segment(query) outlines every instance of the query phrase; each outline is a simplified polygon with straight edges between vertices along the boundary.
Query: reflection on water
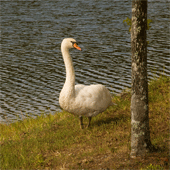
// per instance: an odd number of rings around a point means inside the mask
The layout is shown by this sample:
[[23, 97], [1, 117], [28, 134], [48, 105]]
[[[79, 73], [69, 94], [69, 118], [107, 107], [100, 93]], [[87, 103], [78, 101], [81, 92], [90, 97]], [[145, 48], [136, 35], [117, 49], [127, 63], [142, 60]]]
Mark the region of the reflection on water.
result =
[[[60, 44], [63, 38], [68, 37], [72, 37], [76, 39], [83, 50], [82, 52], [70, 51], [73, 59], [76, 76], [76, 83], [91, 84], [101, 83], [108, 87], [111, 92], [118, 93], [123, 89], [130, 86], [131, 80], [130, 35], [128, 28], [123, 22], [126, 17], [130, 17], [131, 9], [131, 1], [93, 1], [91, 0], [70, 2], [72, 1], [45, 1], [1, 1], [1, 68], [0, 72], [1, 76], [1, 121], [5, 121], [5, 116], [10, 122], [25, 116], [35, 116], [44, 112], [47, 114], [51, 112], [54, 113], [59, 110], [58, 97], [65, 80], [65, 69], [60, 50]], [[153, 20], [152, 26], [148, 33], [148, 74], [150, 79], [155, 75], [164, 74], [169, 75], [169, 52], [168, 47], [169, 37], [168, 24], [169, 14], [167, 2], [157, 2], [149, 1], [148, 6], [148, 18]]]

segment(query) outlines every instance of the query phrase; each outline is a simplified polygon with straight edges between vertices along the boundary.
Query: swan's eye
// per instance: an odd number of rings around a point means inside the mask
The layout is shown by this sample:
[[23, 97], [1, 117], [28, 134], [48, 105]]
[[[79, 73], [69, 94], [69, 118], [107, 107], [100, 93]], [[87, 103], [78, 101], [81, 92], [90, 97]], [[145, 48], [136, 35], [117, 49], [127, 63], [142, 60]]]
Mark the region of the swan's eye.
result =
[[74, 47], [74, 43], [75, 44], [79, 45], [75, 42], [71, 41], [71, 42]]

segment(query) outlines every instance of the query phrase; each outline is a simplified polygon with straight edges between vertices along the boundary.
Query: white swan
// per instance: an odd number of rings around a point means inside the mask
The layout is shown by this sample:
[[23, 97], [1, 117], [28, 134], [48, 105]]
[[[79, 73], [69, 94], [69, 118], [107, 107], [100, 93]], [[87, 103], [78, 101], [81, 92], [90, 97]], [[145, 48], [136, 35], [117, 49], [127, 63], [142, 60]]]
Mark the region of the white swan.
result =
[[89, 118], [88, 128], [89, 126], [91, 121], [91, 117], [95, 116], [104, 111], [110, 106], [113, 104], [112, 102], [110, 93], [106, 87], [100, 84], [94, 85], [89, 85], [89, 86], [78, 84], [80, 85], [75, 85], [75, 75], [73, 66], [72, 59], [69, 53], [69, 49], [74, 48], [81, 50], [81, 49], [77, 44], [75, 39], [71, 38], [64, 38], [61, 44], [61, 50], [65, 65], [66, 71], [66, 78], [65, 83], [60, 93], [59, 99], [59, 103], [62, 109], [80, 117], [80, 127], [83, 128], [83, 117], [81, 116], [85, 116]]

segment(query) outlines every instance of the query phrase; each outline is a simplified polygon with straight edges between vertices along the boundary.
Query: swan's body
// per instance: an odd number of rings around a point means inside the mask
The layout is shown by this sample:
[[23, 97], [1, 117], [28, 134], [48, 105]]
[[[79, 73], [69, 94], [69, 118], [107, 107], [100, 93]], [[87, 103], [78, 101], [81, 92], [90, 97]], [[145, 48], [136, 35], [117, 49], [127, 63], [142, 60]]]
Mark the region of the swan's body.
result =
[[82, 116], [90, 117], [89, 118], [89, 126], [90, 124], [91, 117], [95, 116], [104, 111], [110, 106], [113, 104], [111, 100], [111, 96], [110, 93], [106, 87], [100, 84], [94, 85], [89, 85], [89, 86], [78, 84], [80, 85], [75, 85], [75, 75], [71, 55], [70, 57], [69, 50], [71, 48], [76, 48], [81, 51], [81, 48], [77, 46], [76, 40], [72, 38], [66, 38], [62, 41], [61, 46], [61, 50], [63, 57], [65, 65], [66, 71], [66, 80], [64, 85], [60, 93], [59, 100], [60, 107], [67, 111], [75, 115], [81, 116], [80, 117], [81, 128], [83, 125], [82, 120]]

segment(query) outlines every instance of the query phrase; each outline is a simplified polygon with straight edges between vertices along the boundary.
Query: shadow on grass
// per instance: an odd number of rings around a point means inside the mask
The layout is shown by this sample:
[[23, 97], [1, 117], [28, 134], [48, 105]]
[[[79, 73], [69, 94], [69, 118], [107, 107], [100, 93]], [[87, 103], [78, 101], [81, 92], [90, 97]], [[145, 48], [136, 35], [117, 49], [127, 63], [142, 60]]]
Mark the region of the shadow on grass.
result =
[[116, 124], [116, 125], [120, 123], [125, 122], [129, 120], [130, 120], [130, 116], [128, 115], [122, 114], [114, 117], [110, 117], [102, 119], [96, 120], [93, 122], [93, 125], [102, 126], [100, 125], [107, 124]]

